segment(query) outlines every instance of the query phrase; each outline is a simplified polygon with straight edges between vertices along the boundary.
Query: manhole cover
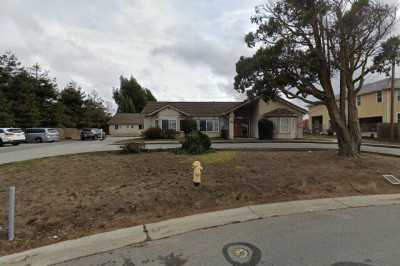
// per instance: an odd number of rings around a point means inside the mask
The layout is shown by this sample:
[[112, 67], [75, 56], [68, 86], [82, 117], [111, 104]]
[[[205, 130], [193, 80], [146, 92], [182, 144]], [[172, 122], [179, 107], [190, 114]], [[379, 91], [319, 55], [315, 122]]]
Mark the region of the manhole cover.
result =
[[232, 253], [233, 253], [233, 256], [240, 258], [247, 258], [249, 255], [249, 251], [247, 249], [243, 248], [237, 248], [235, 249], [234, 249]]
[[237, 243], [232, 243], [228, 244], [223, 247], [223, 254], [225, 258], [231, 265], [238, 266], [255, 266], [260, 262], [261, 258], [261, 251], [257, 247], [253, 245], [248, 243], [239, 242]]

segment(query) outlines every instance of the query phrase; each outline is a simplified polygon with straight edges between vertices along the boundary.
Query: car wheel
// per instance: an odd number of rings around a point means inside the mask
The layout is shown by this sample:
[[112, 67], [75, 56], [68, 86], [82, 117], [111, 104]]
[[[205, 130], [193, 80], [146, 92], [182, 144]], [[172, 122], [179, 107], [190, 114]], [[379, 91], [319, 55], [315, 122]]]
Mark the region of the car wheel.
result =
[[17, 146], [21, 143], [17, 142], [12, 143], [13, 146]]
[[4, 145], [3, 141], [0, 139], [0, 147]]
[[42, 138], [38, 138], [40, 137], [34, 139], [35, 144], [36, 143], [42, 143], [43, 142]]

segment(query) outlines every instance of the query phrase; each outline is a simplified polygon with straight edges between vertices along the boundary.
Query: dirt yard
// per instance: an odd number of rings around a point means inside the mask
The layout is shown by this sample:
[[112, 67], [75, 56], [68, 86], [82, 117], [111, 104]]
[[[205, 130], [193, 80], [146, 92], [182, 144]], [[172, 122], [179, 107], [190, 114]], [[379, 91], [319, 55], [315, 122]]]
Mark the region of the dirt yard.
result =
[[[382, 179], [382, 174], [391, 174], [400, 175], [400, 159], [368, 154], [357, 160], [341, 159], [337, 158], [334, 152], [319, 151], [311, 152], [222, 151], [199, 156], [177, 155], [170, 152], [157, 152], [135, 155], [106, 152], [59, 157], [18, 163], [0, 166], [0, 191], [11, 185], [15, 185], [17, 189], [17, 220], [16, 241], [9, 243], [4, 232], [6, 223], [6, 193], [0, 192], [0, 224], [3, 228], [0, 237], [0, 256], [65, 240], [120, 228], [203, 212], [236, 207], [253, 204], [292, 200], [379, 193], [400, 193], [400, 189], [387, 183]], [[191, 164], [196, 158], [204, 164], [204, 186], [196, 189], [192, 184], [192, 175]]]

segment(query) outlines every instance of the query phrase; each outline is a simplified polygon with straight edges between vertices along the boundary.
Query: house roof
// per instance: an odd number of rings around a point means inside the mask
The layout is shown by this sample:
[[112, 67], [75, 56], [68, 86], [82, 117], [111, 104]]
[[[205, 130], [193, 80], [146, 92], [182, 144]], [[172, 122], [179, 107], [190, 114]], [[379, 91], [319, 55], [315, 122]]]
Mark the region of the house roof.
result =
[[165, 108], [170, 107], [188, 116], [201, 116], [205, 117], [212, 116], [217, 116], [221, 115], [230, 109], [242, 103], [243, 102], [148, 102], [144, 108], [141, 114], [148, 116], [160, 111]]
[[[366, 84], [362, 87], [358, 94], [359, 95], [363, 95], [372, 93], [377, 92], [383, 90], [390, 89], [391, 87], [391, 79], [389, 78], [385, 78], [387, 79], [384, 79]], [[400, 88], [400, 78], [396, 78], [395, 81], [395, 88], [398, 89]], [[321, 101], [317, 101], [312, 104], [310, 104], [311, 106], [320, 104], [323, 102]], [[336, 95], [337, 98], [339, 98], [339, 95]]]
[[288, 109], [284, 108], [278, 108], [264, 114], [263, 117], [296, 117], [298, 114]]
[[[240, 102], [148, 102], [141, 113], [145, 116], [149, 116], [154, 114], [166, 108], [171, 108], [188, 116], [210, 117], [217, 116], [225, 115], [243, 106], [252, 102], [261, 99], [259, 98], [255, 98]], [[277, 97], [276, 101], [279, 101], [300, 112], [305, 114], [308, 111], [294, 104], [279, 97]]]
[[[370, 83], [364, 85], [358, 94], [359, 95], [368, 94], [374, 92], [381, 91], [379, 90], [389, 89], [391, 86], [391, 79], [389, 78], [387, 78], [385, 79]], [[398, 78], [399, 79], [395, 79], [395, 88], [400, 88], [400, 79]]]
[[142, 114], [138, 113], [116, 113], [110, 120], [108, 123], [110, 125], [118, 124], [119, 125], [143, 125], [144, 117]]

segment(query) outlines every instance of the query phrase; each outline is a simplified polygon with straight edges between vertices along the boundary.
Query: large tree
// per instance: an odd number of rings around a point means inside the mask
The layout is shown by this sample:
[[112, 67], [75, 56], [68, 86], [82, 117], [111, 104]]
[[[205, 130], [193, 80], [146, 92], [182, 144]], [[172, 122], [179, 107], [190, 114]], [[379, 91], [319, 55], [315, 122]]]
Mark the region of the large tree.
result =
[[[300, 99], [307, 103], [312, 103], [310, 96], [320, 101], [327, 107], [331, 120], [332, 127], [336, 134], [338, 141], [340, 155], [355, 157], [359, 155], [361, 143], [361, 135], [356, 104], [356, 96], [362, 87], [367, 74], [374, 70], [371, 58], [375, 56], [381, 42], [390, 33], [396, 18], [396, 8], [373, 0], [275, 0], [267, 4], [256, 7], [256, 13], [250, 20], [257, 25], [256, 31], [248, 34], [245, 39], [249, 47], [258, 47], [258, 51], [251, 57], [241, 57], [236, 66], [235, 89], [241, 92], [246, 92], [250, 96], [261, 95], [267, 98], [272, 98], [278, 94], [283, 94], [290, 98]], [[339, 97], [335, 97], [334, 78], [340, 80]]]
[[120, 89], [113, 89], [113, 97], [115, 101], [118, 106], [118, 113], [140, 113], [148, 101], [156, 101], [155, 97], [154, 97], [149, 89], [144, 88], [139, 84], [135, 78], [131, 77], [128, 79], [122, 76], [120, 78]]

